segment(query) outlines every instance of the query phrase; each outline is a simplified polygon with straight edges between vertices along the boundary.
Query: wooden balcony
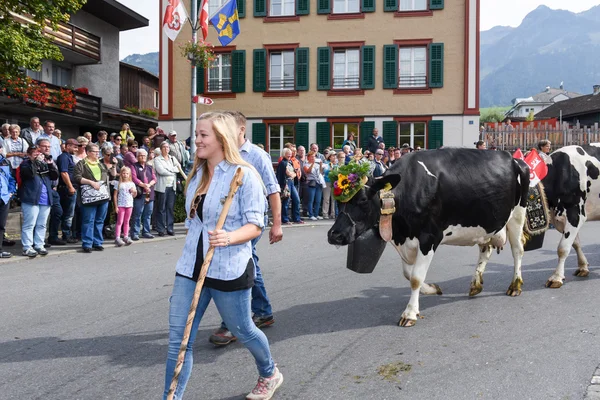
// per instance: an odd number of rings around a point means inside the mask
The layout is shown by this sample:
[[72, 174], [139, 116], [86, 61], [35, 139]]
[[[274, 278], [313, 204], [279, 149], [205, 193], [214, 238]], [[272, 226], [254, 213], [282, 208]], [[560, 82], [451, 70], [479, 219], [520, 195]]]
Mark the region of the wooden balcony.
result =
[[[59, 106], [50, 102], [46, 103], [45, 108], [46, 110], [58, 112], [64, 114], [69, 114], [76, 117], [97, 121], [101, 121], [102, 113], [102, 98], [86, 94], [71, 90], [71, 92], [75, 95], [76, 101], [75, 107], [70, 111], [61, 110]], [[48, 83], [44, 83], [47, 87], [49, 94], [60, 90], [70, 90]]]
[[[64, 49], [71, 51], [77, 55], [85, 57], [83, 58], [79, 57], [74, 63], [95, 63], [101, 61], [101, 41], [99, 37], [92, 34], [69, 23], [58, 22], [58, 30], [54, 30], [48, 25], [44, 30], [45, 35], [51, 39], [54, 43]], [[27, 16], [11, 13], [14, 19], [23, 24], [35, 24], [34, 20]]]

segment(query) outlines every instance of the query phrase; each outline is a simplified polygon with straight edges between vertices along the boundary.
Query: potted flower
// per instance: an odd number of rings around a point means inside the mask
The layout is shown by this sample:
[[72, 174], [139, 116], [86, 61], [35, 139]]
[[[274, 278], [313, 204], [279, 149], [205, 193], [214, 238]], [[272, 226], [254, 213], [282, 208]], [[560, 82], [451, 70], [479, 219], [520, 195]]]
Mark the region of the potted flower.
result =
[[208, 67], [209, 63], [215, 59], [215, 57], [212, 44], [200, 40], [196, 42], [190, 41], [186, 42], [180, 46], [182, 56], [186, 57], [190, 63], [195, 66], [201, 66], [205, 68]]
[[50, 96], [50, 102], [57, 106], [61, 111], [71, 112], [76, 105], [77, 101], [74, 93], [70, 90], [61, 88], [61, 89], [53, 91]]

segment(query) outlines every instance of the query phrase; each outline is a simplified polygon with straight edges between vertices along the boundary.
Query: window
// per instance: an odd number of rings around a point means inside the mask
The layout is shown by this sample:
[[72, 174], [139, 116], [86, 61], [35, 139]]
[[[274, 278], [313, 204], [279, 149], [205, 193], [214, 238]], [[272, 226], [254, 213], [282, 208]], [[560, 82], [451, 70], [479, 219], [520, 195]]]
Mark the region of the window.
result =
[[333, 138], [332, 147], [337, 150], [341, 150], [343, 142], [347, 139], [350, 134], [353, 134], [355, 143], [360, 143], [358, 135], [359, 129], [359, 123], [333, 123]]
[[400, 0], [400, 11], [420, 11], [427, 10], [427, 1], [429, 0]]
[[231, 53], [215, 54], [215, 59], [209, 64], [208, 83], [208, 92], [230, 92], [231, 90], [232, 74]]
[[335, 50], [333, 58], [333, 89], [354, 89], [359, 88], [360, 78], [359, 70], [360, 64], [360, 53], [359, 49], [346, 49], [344, 50]]
[[399, 52], [399, 87], [402, 88], [427, 87], [427, 54], [426, 47], [400, 47]]
[[155, 90], [153, 94], [153, 102], [154, 108], [159, 108], [159, 91], [157, 91]]
[[359, 0], [333, 0], [334, 4], [333, 5], [333, 13], [335, 14], [352, 13], [356, 13], [360, 12], [360, 7]]
[[269, 16], [275, 17], [280, 16], [295, 16], [295, 0], [270, 0], [270, 11]]
[[26, 75], [32, 79], [34, 80], [41, 81], [42, 79], [42, 71], [34, 71], [27, 69], [26, 71]]
[[[224, 0], [212, 0], [208, 2], [209, 8], [209, 18], [212, 18], [215, 14], [223, 5], [226, 1]], [[200, 14], [200, 9], [199, 12]]]
[[294, 51], [290, 50], [291, 51], [282, 51], [270, 52], [269, 57], [269, 90], [294, 90], [294, 72], [295, 68]]
[[285, 143], [290, 142], [295, 144], [294, 131], [294, 124], [269, 124], [269, 153], [271, 157], [273, 163], [279, 162], [278, 160], [284, 147]]
[[398, 146], [408, 143], [412, 148], [419, 146], [422, 148], [426, 148], [425, 144], [426, 126], [426, 122], [400, 122], [399, 125], [400, 132], [399, 133], [399, 137]]

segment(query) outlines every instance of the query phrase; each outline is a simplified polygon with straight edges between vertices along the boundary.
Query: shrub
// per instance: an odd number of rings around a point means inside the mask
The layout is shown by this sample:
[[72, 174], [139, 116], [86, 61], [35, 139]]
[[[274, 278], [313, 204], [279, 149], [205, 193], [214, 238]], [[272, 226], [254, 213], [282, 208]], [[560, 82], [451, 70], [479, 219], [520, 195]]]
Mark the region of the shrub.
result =
[[142, 109], [140, 112], [141, 114], [149, 117], [154, 118], [158, 115], [157, 112], [150, 109]]
[[175, 223], [184, 222], [187, 216], [185, 208], [185, 196], [180, 193], [176, 195], [174, 210], [174, 219]]
[[134, 114], [139, 115], [140, 113], [140, 111], [138, 107], [131, 105], [125, 105], [124, 108], [125, 110]]

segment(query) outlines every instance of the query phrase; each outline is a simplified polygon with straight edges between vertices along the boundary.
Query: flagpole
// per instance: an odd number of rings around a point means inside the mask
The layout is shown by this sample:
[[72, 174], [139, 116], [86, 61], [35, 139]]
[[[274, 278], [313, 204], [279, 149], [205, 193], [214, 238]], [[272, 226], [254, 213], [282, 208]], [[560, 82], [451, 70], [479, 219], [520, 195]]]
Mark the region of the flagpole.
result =
[[[196, 122], [197, 118], [196, 113], [196, 105], [192, 100], [197, 94], [197, 79], [196, 66], [194, 62], [192, 62], [191, 74], [192, 72], [191, 81], [191, 95], [190, 102], [191, 106], [190, 113], [190, 152], [192, 156], [191, 159], [194, 159], [196, 150], [195, 139]], [[198, 30], [199, 26], [198, 21], [198, 13], [197, 0], [191, 0], [191, 11], [190, 24], [192, 28], [192, 42], [197, 43]]]

